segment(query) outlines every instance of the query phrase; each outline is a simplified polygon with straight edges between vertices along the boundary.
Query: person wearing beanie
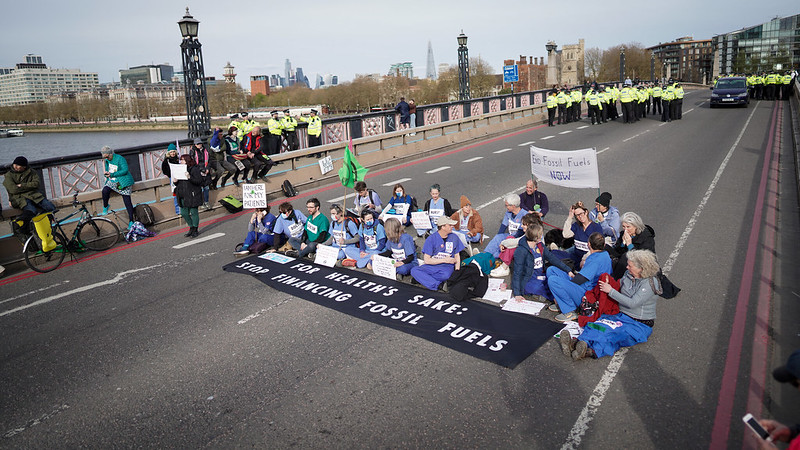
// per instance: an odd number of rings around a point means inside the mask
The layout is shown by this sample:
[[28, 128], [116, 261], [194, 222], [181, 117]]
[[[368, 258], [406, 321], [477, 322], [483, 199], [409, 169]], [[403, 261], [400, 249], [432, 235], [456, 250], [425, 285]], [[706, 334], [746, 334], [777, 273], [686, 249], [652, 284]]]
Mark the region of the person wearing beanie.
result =
[[56, 210], [55, 206], [49, 201], [40, 189], [41, 182], [39, 176], [33, 169], [29, 167], [27, 159], [23, 156], [19, 156], [12, 161], [11, 170], [5, 174], [3, 184], [9, 195], [9, 200], [12, 207], [21, 209], [23, 212], [21, 219], [26, 223], [32, 218], [42, 212], [51, 212]]
[[180, 214], [180, 207], [178, 204], [177, 197], [174, 196], [175, 186], [172, 180], [171, 175], [170, 164], [179, 164], [179, 153], [175, 143], [170, 143], [167, 149], [161, 168], [164, 175], [170, 179], [170, 183], [173, 194], [173, 197], [176, 214]]
[[621, 227], [620, 214], [617, 208], [610, 205], [612, 195], [607, 192], [603, 192], [595, 201], [595, 208], [589, 212], [589, 218], [594, 222], [600, 224], [604, 237], [610, 238], [611, 242], [615, 242], [618, 238]]
[[482, 223], [482, 219], [478, 212], [472, 208], [470, 200], [464, 194], [460, 198], [460, 209], [450, 216], [456, 223], [453, 227], [453, 231], [458, 233], [464, 236], [467, 243], [476, 243], [480, 242], [484, 232]]
[[[790, 443], [788, 447], [789, 450], [796, 450], [800, 449], [800, 423], [791, 426], [787, 426], [774, 420], [764, 419], [758, 421], [770, 434], [771, 442], [763, 441], [759, 441], [759, 448], [770, 449], [778, 448], [772, 443], [777, 441]], [[773, 372], [773, 378], [780, 383], [789, 383], [796, 389], [800, 388], [800, 349], [794, 351], [789, 357], [785, 365], [776, 368]]]
[[103, 210], [101, 215], [108, 215], [109, 207], [109, 201], [112, 190], [121, 195], [129, 218], [129, 227], [133, 225], [134, 217], [134, 211], [131, 199], [131, 190], [134, 180], [128, 169], [127, 161], [122, 156], [115, 154], [112, 148], [108, 146], [104, 146], [101, 150], [101, 154], [103, 158], [105, 182], [102, 190]]

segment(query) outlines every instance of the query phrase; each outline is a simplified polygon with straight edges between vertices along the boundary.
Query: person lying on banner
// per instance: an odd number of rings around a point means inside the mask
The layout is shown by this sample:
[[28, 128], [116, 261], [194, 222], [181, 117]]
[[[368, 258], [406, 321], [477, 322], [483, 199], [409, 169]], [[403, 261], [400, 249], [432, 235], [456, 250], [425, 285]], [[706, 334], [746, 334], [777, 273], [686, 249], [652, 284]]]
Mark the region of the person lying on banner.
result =
[[583, 332], [577, 339], [569, 337], [569, 333], [562, 333], [560, 339], [563, 354], [569, 354], [575, 361], [589, 356], [595, 358], [613, 355], [618, 349], [647, 341], [652, 332], [656, 315], [656, 303], [662, 291], [658, 276], [660, 269], [655, 254], [647, 250], [632, 250], [628, 252], [627, 269], [622, 279], [619, 292], [606, 283], [599, 281], [598, 285], [602, 291], [608, 294], [610, 298], [618, 302], [620, 313], [613, 315], [603, 315], [595, 321], [587, 324]]
[[[405, 232], [404, 228], [397, 218], [392, 217], [385, 221], [384, 226], [387, 239], [380, 255], [381, 256], [393, 258], [398, 281], [402, 281], [404, 277], [410, 275], [411, 269], [418, 266], [416, 255], [417, 248], [413, 238]], [[368, 263], [366, 267], [371, 270], [371, 263]]]
[[290, 237], [289, 242], [293, 250], [287, 251], [285, 255], [296, 257], [305, 257], [312, 253], [316, 253], [317, 244], [327, 241], [328, 237], [329, 222], [327, 217], [320, 212], [320, 201], [316, 198], [311, 198], [306, 203], [308, 214], [304, 230], [300, 237]]
[[345, 249], [348, 258], [356, 260], [356, 267], [363, 268], [371, 261], [372, 255], [380, 253], [384, 247], [386, 242], [386, 236], [384, 227], [377, 219], [373, 211], [365, 208], [361, 213], [361, 224], [358, 231], [359, 237], [359, 246], [353, 249], [349, 248]]
[[562, 230], [562, 234], [565, 239], [574, 238], [574, 246], [567, 250], [571, 255], [573, 260], [576, 264], [580, 262], [584, 255], [589, 252], [588, 239], [591, 234], [596, 233], [603, 234], [603, 229], [599, 224], [592, 222], [588, 215], [589, 211], [580, 201], [570, 207], [570, 211]]
[[393, 194], [386, 206], [382, 211], [381, 218], [385, 221], [385, 216], [388, 215], [402, 217], [403, 219], [401, 223], [404, 227], [411, 224], [411, 216], [413, 200], [412, 196], [407, 194], [402, 184], [394, 184]]
[[242, 255], [246, 255], [250, 253], [250, 248], [256, 242], [266, 244], [265, 250], [275, 245], [273, 228], [275, 223], [276, 217], [270, 213], [270, 207], [268, 204], [266, 208], [256, 208], [248, 222], [248, 231], [244, 243], [241, 248], [236, 254]]
[[[524, 301], [524, 295], [532, 295], [539, 296], [549, 301], [553, 301], [553, 296], [548, 286], [544, 264], [545, 260], [565, 273], [570, 271], [569, 267], [551, 253], [542, 240], [543, 230], [541, 223], [534, 223], [530, 225], [526, 225], [527, 220], [523, 220], [523, 226], [525, 227], [524, 236], [519, 239], [513, 258], [514, 263], [511, 282], [512, 293], [517, 301]], [[532, 213], [525, 217], [531, 216], [540, 217]]]
[[448, 280], [455, 270], [460, 270], [460, 252], [465, 248], [460, 239], [452, 230], [456, 222], [445, 215], [437, 217], [437, 232], [433, 233], [426, 239], [422, 249], [424, 264], [411, 269], [411, 275], [418, 283], [431, 290], [438, 290], [442, 284]]
[[546, 275], [549, 288], [556, 302], [548, 308], [554, 312], [561, 311], [554, 320], [562, 322], [577, 320], [576, 310], [579, 306], [585, 292], [592, 289], [597, 285], [600, 275], [604, 273], [611, 273], [611, 259], [605, 249], [605, 241], [601, 232], [594, 232], [589, 237], [589, 250], [587, 259], [579, 272], [567, 272], [553, 265], [547, 269]]
[[[430, 198], [425, 203], [422, 210], [428, 213], [432, 229], [437, 229], [436, 221], [438, 217], [443, 215], [450, 217], [454, 212], [449, 201], [441, 196], [441, 189], [439, 184], [433, 184], [430, 188]], [[417, 236], [429, 235], [431, 234], [431, 230], [417, 230]]]
[[284, 202], [279, 205], [280, 214], [276, 219], [274, 228], [275, 240], [274, 247], [279, 248], [287, 244], [289, 239], [294, 237], [299, 239], [302, 235], [304, 231], [307, 218], [301, 212], [294, 210], [290, 202]]
[[355, 220], [347, 216], [339, 205], [333, 204], [330, 209], [331, 218], [328, 231], [329, 237], [323, 244], [329, 246], [339, 248], [338, 261], [347, 258], [347, 249], [356, 249], [360, 241], [360, 237], [357, 224]]

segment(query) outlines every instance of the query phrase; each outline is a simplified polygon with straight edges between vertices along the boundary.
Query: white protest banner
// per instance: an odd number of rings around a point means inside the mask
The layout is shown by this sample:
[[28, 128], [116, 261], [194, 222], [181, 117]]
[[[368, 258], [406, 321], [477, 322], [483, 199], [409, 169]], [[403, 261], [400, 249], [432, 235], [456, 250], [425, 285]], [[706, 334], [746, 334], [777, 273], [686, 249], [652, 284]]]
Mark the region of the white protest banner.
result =
[[326, 156], [328, 157], [323, 158], [318, 161], [322, 176], [323, 175], [324, 175], [332, 171], [333, 171], [334, 168], [331, 156]]
[[530, 146], [531, 173], [541, 181], [555, 185], [571, 188], [599, 188], [599, 172], [595, 148], [570, 151], [553, 151]]
[[376, 254], [372, 260], [372, 265], [373, 271], [375, 275], [394, 280], [396, 280], [396, 270], [393, 259], [386, 257], [384, 257]]
[[176, 180], [188, 180], [188, 176], [187, 174], [188, 170], [186, 164], [177, 164], [169, 163], [170, 171], [171, 175], [171, 179]]
[[243, 196], [243, 209], [263, 208], [267, 208], [267, 198], [264, 184], [242, 184]]
[[338, 257], [339, 252], [339, 248], [322, 244], [318, 244], [316, 248], [316, 252], [315, 263], [329, 267], [334, 267]]
[[427, 230], [432, 229], [428, 212], [424, 211], [420, 211], [416, 212], [411, 212], [411, 221], [415, 229], [420, 230]]

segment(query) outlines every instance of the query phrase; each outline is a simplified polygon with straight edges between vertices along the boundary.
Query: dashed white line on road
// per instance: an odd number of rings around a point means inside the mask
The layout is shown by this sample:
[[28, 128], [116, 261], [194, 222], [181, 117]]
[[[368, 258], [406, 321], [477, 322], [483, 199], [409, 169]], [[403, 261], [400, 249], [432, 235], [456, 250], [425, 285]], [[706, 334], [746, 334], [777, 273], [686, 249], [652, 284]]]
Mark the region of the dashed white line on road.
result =
[[626, 142], [642, 135], [650, 131], [651, 130], [646, 130], [642, 132], [628, 138], [623, 140], [623, 142]]
[[495, 151], [492, 153], [499, 154], [503, 153], [513, 150], [510, 148], [504, 148], [506, 149], [497, 150], [499, 151]]
[[694, 108], [692, 108], [688, 110], [683, 112], [683, 114], [686, 114], [694, 110]]
[[288, 298], [266, 308], [264, 308], [255, 313], [248, 316], [238, 321], [237, 324], [241, 325], [246, 323], [256, 318], [277, 307], [290, 301], [292, 299]]
[[600, 154], [608, 150], [609, 150], [610, 147], [607, 147], [601, 150], [596, 152], [596, 154]]
[[546, 140], [556, 137], [553, 135], [551, 135], [549, 136], [543, 137], [539, 140]]
[[30, 420], [24, 425], [20, 427], [12, 429], [3, 434], [2, 437], [6, 439], [10, 438], [18, 434], [23, 432], [27, 429], [37, 425], [51, 418], [62, 411], [69, 409], [71, 407], [67, 404], [63, 404], [53, 408], [53, 410], [35, 419]]
[[488, 206], [498, 201], [503, 199], [507, 196], [512, 195], [526, 188], [527, 187], [523, 185], [515, 190], [502, 195], [502, 196], [495, 198], [477, 207], [478, 211], [479, 210]]
[[462, 161], [465, 163], [467, 163], [477, 161], [484, 158], [482, 156], [478, 156]]
[[557, 134], [561, 134], [561, 135], [570, 133], [573, 131], [571, 130], [568, 130], [560, 132]]
[[585, 125], [583, 126], [576, 128], [578, 129], [584, 129], [589, 127], [589, 125]]
[[517, 145], [520, 147], [527, 146], [531, 144], [535, 143], [535, 141], [528, 141], [530, 142], [527, 142], [523, 143]]
[[392, 186], [408, 181], [413, 180], [410, 178], [402, 178], [400, 179], [395, 181], [387, 182], [389, 183], [384, 183], [383, 186]]
[[663, 126], [668, 124], [665, 122], [666, 123], [662, 123], [658, 126]]
[[441, 167], [427, 171], [425, 172], [428, 174], [436, 173], [442, 171], [452, 168], [449, 166], [443, 166]]
[[205, 236], [201, 238], [196, 238], [181, 244], [176, 245], [171, 248], [175, 249], [181, 249], [193, 245], [220, 237], [225, 236], [225, 233], [220, 232]]
[[328, 203], [337, 203], [345, 199], [345, 196], [341, 196], [336, 198], [328, 200]]

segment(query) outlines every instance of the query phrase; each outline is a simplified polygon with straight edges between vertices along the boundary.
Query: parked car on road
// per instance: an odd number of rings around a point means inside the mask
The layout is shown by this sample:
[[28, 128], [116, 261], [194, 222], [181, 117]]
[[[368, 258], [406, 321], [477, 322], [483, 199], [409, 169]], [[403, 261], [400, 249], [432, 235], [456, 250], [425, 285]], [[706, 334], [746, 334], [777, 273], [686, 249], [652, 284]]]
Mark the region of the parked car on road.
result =
[[742, 77], [728, 77], [724, 78], [720, 78], [711, 89], [712, 90], [710, 102], [710, 107], [713, 108], [719, 105], [742, 105], [746, 108], [749, 103], [749, 99], [746, 78]]

